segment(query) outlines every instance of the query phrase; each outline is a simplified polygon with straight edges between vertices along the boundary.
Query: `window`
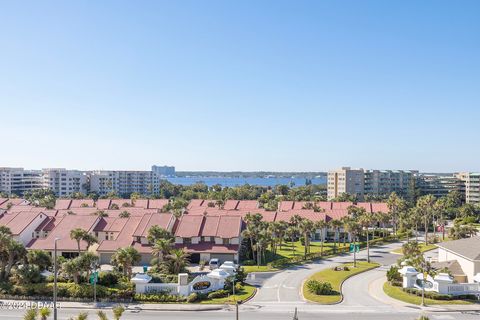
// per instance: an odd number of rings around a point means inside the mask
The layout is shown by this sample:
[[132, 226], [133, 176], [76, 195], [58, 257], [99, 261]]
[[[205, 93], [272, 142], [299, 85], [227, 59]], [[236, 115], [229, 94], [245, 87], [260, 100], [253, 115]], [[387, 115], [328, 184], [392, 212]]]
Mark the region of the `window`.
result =
[[229, 245], [229, 239], [227, 238], [223, 238], [223, 245]]
[[186, 244], [191, 244], [192, 243], [192, 239], [190, 238], [183, 238], [183, 243]]

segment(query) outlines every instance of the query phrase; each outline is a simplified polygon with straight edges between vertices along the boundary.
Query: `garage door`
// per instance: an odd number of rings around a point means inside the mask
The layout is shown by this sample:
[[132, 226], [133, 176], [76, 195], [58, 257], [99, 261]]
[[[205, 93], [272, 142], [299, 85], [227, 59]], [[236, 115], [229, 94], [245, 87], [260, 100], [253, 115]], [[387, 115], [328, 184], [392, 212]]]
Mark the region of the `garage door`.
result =
[[198, 264], [200, 261], [200, 254], [198, 253], [192, 253], [189, 258], [190, 262], [190, 263], [194, 264]]
[[221, 264], [226, 261], [233, 261], [234, 259], [234, 255], [232, 254], [211, 254], [211, 259], [215, 259], [213, 258], [219, 259], [220, 264]]

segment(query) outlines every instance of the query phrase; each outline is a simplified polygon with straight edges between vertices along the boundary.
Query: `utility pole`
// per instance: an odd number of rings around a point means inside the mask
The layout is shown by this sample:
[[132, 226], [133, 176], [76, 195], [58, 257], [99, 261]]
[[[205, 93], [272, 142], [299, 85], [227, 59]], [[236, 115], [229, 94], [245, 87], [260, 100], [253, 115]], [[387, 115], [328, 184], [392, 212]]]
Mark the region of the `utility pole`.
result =
[[297, 314], [297, 307], [295, 307], [295, 310], [293, 320], [299, 320]]
[[58, 270], [57, 263], [57, 241], [61, 239], [59, 238], [55, 238], [54, 241], [54, 280], [53, 299], [53, 314], [54, 320], [57, 320], [57, 268]]

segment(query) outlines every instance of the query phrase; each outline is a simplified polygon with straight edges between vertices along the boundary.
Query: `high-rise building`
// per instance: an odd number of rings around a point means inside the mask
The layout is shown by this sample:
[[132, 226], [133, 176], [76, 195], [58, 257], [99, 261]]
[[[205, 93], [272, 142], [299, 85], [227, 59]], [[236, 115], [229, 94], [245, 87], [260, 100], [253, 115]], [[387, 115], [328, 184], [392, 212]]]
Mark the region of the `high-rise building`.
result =
[[415, 181], [418, 171], [386, 170], [375, 170], [353, 169], [349, 167], [342, 167], [340, 169], [328, 172], [327, 189], [327, 199], [333, 199], [344, 193], [355, 196], [360, 200], [364, 199], [364, 195], [386, 196], [394, 192], [406, 198], [410, 197], [413, 193], [415, 186]]
[[403, 197], [408, 198], [412, 196], [415, 188], [415, 181], [418, 171], [411, 170], [407, 171], [401, 170], [365, 170], [365, 194], [380, 196], [388, 195], [394, 192]]
[[452, 191], [457, 191], [463, 196], [465, 196], [465, 182], [461, 179], [455, 175], [446, 175], [424, 174], [420, 174], [418, 177], [418, 183], [417, 185], [420, 190], [421, 194], [431, 194], [438, 198], [445, 196]]
[[42, 172], [38, 170], [26, 170], [23, 168], [18, 168], [0, 167], [0, 191], [9, 195], [14, 194], [19, 196], [24, 194], [25, 192], [42, 188]]
[[465, 195], [466, 203], [479, 204], [480, 202], [480, 173], [476, 172], [463, 172], [461, 173], [457, 173], [455, 176], [465, 182]]
[[135, 192], [146, 195], [149, 194], [158, 194], [159, 192], [160, 179], [158, 175], [151, 171], [94, 171], [90, 173], [90, 191], [95, 192], [102, 195], [111, 192], [115, 192], [121, 195], [127, 195]]
[[151, 169], [152, 171], [152, 172], [156, 173], [159, 177], [168, 177], [175, 176], [175, 167], [173, 166], [161, 166], [153, 165]]
[[86, 193], [88, 189], [88, 177], [86, 173], [81, 171], [75, 170], [67, 170], [63, 168], [48, 168], [46, 169], [42, 169], [42, 184], [43, 188], [52, 190], [57, 196], [61, 197], [65, 197], [77, 192]]
[[355, 195], [360, 198], [363, 198], [364, 192], [364, 182], [365, 184], [364, 169], [353, 169], [349, 167], [342, 167], [342, 168], [328, 172], [327, 183], [327, 197], [329, 200], [337, 197], [343, 194]]

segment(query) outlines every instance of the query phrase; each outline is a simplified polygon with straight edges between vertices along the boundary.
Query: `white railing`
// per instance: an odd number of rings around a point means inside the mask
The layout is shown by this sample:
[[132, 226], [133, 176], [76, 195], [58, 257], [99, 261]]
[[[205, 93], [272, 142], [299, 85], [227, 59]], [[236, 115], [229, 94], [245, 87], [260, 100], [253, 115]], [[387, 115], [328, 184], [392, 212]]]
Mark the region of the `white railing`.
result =
[[454, 284], [448, 285], [447, 290], [448, 294], [465, 294], [476, 293], [474, 294], [480, 293], [480, 284], [474, 283], [465, 283], [463, 284]]

